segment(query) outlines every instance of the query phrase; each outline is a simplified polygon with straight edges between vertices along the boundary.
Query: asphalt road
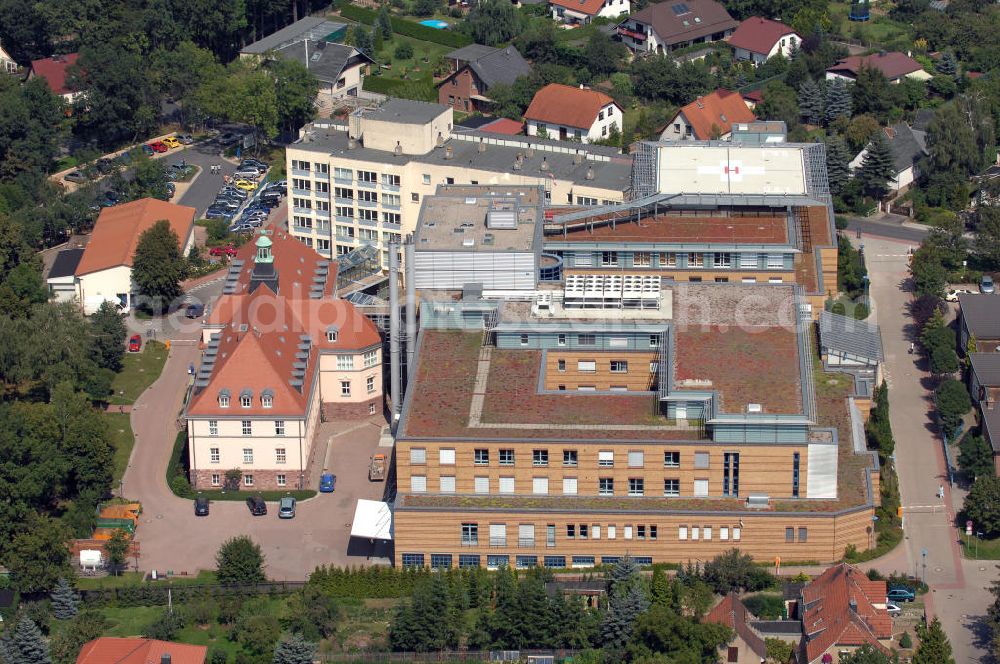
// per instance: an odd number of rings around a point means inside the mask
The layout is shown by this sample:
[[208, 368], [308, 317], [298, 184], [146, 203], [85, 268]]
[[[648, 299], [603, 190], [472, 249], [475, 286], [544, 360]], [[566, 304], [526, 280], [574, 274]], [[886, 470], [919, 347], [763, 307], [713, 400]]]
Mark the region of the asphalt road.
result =
[[923, 228], [915, 228], [909, 225], [905, 226], [900, 223], [893, 221], [853, 217], [849, 218], [848, 231], [856, 234], [859, 230], [863, 235], [869, 235], [917, 244], [921, 243], [929, 231]]

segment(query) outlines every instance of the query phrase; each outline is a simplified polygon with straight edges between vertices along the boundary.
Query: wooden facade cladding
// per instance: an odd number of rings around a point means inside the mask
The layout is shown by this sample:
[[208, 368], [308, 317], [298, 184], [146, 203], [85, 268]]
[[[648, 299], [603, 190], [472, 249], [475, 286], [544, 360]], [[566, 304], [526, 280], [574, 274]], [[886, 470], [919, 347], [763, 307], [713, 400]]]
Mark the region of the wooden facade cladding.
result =
[[[656, 374], [652, 365], [658, 358], [657, 352], [638, 352], [632, 351], [610, 352], [567, 351], [549, 350], [545, 355], [543, 390], [558, 390], [560, 385], [566, 390], [575, 390], [582, 386], [593, 386], [595, 390], [604, 391], [622, 387], [629, 391], [649, 391], [654, 389]], [[594, 370], [589, 370], [590, 362], [594, 362]]]

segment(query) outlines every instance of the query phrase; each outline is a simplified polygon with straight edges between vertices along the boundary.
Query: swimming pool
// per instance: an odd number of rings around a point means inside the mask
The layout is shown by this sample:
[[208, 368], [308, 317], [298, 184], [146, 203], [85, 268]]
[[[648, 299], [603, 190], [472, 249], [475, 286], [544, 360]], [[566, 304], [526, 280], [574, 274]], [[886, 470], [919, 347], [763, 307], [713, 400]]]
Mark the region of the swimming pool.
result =
[[444, 29], [448, 28], [448, 23], [444, 21], [435, 19], [429, 19], [421, 21], [420, 20], [420, 24], [433, 28], [438, 29]]

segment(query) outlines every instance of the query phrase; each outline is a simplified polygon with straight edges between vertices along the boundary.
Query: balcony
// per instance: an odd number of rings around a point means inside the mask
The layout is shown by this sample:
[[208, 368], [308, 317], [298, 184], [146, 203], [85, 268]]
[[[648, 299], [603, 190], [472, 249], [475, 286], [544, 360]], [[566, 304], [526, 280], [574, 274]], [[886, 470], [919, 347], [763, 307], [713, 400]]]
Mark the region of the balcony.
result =
[[461, 546], [466, 547], [474, 547], [479, 546], [478, 538], [470, 539], [463, 538], [461, 541]]
[[316, 171], [313, 175], [314, 178], [318, 180], [329, 181], [330, 177], [329, 173], [327, 173]]
[[329, 210], [319, 209], [318, 208], [314, 210], [314, 216], [319, 217], [326, 219], [330, 218], [331, 214]]
[[335, 220], [341, 223], [354, 224], [354, 218], [349, 216], [336, 215]]
[[382, 222], [382, 228], [385, 230], [390, 231], [401, 232], [401, 224], [394, 223], [388, 222]]
[[357, 223], [362, 226], [371, 227], [373, 228], [376, 227], [378, 222], [375, 220], [366, 219], [362, 217], [357, 218]]
[[386, 192], [399, 192], [401, 188], [400, 185], [394, 184], [390, 184], [383, 182], [381, 185], [382, 190]]
[[507, 542], [506, 537], [489, 537], [489, 546], [498, 548], [507, 546]]
[[353, 198], [334, 197], [334, 199], [336, 204], [340, 205], [353, 206], [355, 202]]
[[534, 538], [519, 538], [518, 543], [518, 548], [535, 548], [536, 542]]
[[298, 234], [311, 235], [313, 232], [313, 228], [311, 227], [297, 225], [293, 223], [292, 229], [292, 233]]
[[378, 187], [378, 182], [368, 181], [359, 179], [357, 182], [357, 186], [360, 188], [375, 189]]
[[357, 205], [362, 208], [366, 208], [373, 209], [378, 207], [378, 201], [370, 201], [362, 199], [357, 199]]
[[628, 37], [635, 41], [645, 41], [647, 37], [646, 35], [640, 32], [637, 32], [624, 27], [618, 27], [618, 34], [622, 36]]
[[354, 182], [353, 177], [339, 177], [335, 175], [333, 179], [336, 184], [344, 185], [353, 186]]
[[306, 189], [292, 188], [293, 195], [299, 196], [303, 196], [307, 197], [312, 195], [312, 189]]
[[302, 214], [311, 215], [314, 209], [305, 207], [293, 206], [293, 212], [297, 214]]
[[396, 204], [392, 204], [386, 203], [383, 199], [382, 206], [385, 210], [397, 211], [401, 211], [401, 205]]
[[291, 171], [291, 176], [307, 177], [311, 177], [313, 173], [309, 170], [306, 170], [293, 168]]
[[335, 237], [337, 242], [343, 244], [354, 243], [356, 237], [352, 236], [337, 234]]

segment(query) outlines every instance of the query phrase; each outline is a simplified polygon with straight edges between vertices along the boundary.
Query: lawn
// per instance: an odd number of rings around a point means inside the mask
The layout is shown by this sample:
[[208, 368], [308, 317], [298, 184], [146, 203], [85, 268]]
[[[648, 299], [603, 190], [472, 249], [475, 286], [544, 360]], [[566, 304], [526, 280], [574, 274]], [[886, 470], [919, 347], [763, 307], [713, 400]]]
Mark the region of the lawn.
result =
[[122, 478], [127, 467], [134, 444], [134, 436], [130, 424], [130, 415], [126, 413], [117, 413], [111, 412], [104, 415], [108, 424], [110, 436], [114, 449], [114, 464], [113, 483], [117, 484]]
[[958, 530], [961, 546], [963, 550], [963, 554], [967, 559], [986, 560], [1000, 560], [1000, 538], [990, 539], [979, 539], [974, 536], [966, 538], [964, 528]]
[[912, 49], [913, 36], [910, 27], [903, 23], [895, 21], [883, 15], [879, 15], [873, 11], [871, 20], [863, 22], [853, 22], [848, 19], [850, 4], [837, 2], [828, 4], [828, 12], [834, 26], [834, 32], [848, 38], [859, 39], [868, 44], [871, 49], [879, 46], [887, 48], [897, 48], [904, 51]]
[[[145, 572], [126, 572], [119, 576], [89, 577], [79, 577], [76, 582], [76, 588], [80, 590], [99, 590], [138, 586], [144, 584]], [[197, 576], [172, 576], [168, 579], [170, 585], [209, 584], [217, 583], [215, 572], [202, 570]]]
[[142, 351], [138, 353], [126, 353], [123, 369], [115, 377], [112, 383], [113, 393], [109, 400], [110, 405], [129, 405], [159, 377], [167, 358], [168, 352], [166, 348], [162, 343], [155, 341], [146, 341]]

